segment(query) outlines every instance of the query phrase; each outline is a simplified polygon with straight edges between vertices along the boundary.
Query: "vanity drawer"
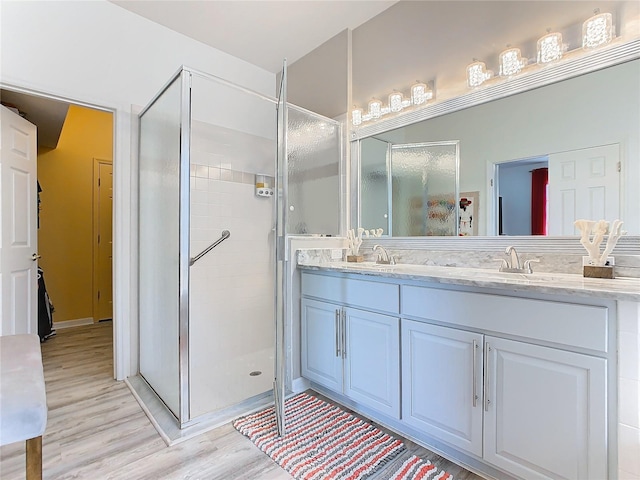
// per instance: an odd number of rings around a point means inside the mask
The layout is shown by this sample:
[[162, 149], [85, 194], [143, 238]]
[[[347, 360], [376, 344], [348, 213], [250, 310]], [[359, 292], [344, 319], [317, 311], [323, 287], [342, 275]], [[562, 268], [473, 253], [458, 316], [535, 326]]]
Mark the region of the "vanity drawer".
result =
[[320, 275], [302, 272], [302, 295], [315, 297], [329, 301], [353, 306], [364, 307], [370, 310], [376, 310], [399, 314], [399, 285], [340, 277]]
[[608, 309], [604, 307], [582, 305], [468, 292], [463, 292], [403, 285], [401, 297], [401, 315], [500, 333], [604, 352], [608, 352]]

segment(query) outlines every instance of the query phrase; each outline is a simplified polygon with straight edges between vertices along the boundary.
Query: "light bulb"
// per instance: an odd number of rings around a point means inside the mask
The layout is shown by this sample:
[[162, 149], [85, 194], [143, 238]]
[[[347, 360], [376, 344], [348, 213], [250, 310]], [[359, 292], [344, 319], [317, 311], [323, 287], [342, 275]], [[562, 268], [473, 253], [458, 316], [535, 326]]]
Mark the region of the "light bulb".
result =
[[548, 34], [540, 38], [537, 43], [537, 63], [542, 64], [552, 62], [558, 60], [562, 57], [565, 47], [562, 42], [562, 33], [548, 33]]
[[598, 14], [599, 10], [595, 10], [595, 15], [584, 22], [582, 32], [583, 41], [582, 46], [586, 49], [594, 48], [609, 43], [613, 38], [613, 21], [611, 13], [606, 13]]
[[361, 124], [363, 119], [362, 118], [363, 111], [360, 109], [356, 108], [352, 110], [352, 125], [357, 126]]
[[523, 68], [527, 64], [527, 60], [522, 58], [521, 55], [520, 49], [516, 48], [508, 48], [499, 55], [500, 68], [499, 72], [500, 76], [512, 76], [518, 74]]
[[382, 114], [382, 102], [378, 100], [374, 99], [373, 99], [368, 103], [368, 107], [369, 113], [373, 119], [379, 119]]
[[403, 108], [403, 93], [395, 91], [388, 96], [389, 107], [390, 111], [395, 113], [400, 112]]
[[484, 62], [475, 61], [467, 66], [467, 83], [469, 87], [474, 88], [479, 86], [487, 80], [492, 77], [492, 72], [486, 70], [486, 66]]
[[411, 87], [411, 103], [414, 105], [420, 105], [425, 103], [429, 100], [433, 98], [433, 92], [429, 89], [427, 85], [423, 83], [418, 82]]

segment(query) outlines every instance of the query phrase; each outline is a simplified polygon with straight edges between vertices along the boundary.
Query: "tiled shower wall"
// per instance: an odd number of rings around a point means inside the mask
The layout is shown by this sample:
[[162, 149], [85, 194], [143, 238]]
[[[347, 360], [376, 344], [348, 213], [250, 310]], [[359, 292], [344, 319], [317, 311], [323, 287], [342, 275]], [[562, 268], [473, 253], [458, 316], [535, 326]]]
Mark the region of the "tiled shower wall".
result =
[[[258, 197], [255, 192], [255, 173], [268, 174], [273, 187], [275, 144], [274, 140], [194, 121], [191, 146], [190, 237], [191, 257], [195, 256], [220, 237], [223, 230], [230, 230], [230, 236], [190, 268], [190, 356], [191, 418], [231, 405], [270, 389], [273, 376], [274, 324], [274, 275], [273, 271], [274, 237], [272, 232], [274, 198]], [[248, 374], [258, 371], [263, 373], [254, 377]]]

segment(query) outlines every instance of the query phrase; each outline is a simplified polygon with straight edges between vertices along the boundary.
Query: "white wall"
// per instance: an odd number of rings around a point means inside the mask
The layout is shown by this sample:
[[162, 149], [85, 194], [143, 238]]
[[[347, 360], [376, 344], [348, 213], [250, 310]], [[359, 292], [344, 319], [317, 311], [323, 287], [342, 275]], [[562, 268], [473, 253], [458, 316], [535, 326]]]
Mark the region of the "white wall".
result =
[[0, 38], [1, 52], [0, 81], [4, 86], [16, 87], [115, 110], [114, 187], [114, 316], [116, 352], [115, 365], [117, 378], [121, 379], [137, 371], [137, 345], [130, 340], [137, 330], [136, 212], [137, 204], [135, 153], [132, 148], [132, 105], [146, 105], [179, 67], [183, 64], [224, 78], [267, 95], [275, 92], [275, 78], [273, 74], [158, 25], [106, 1], [100, 0], [87, 2], [50, 1], [44, 2], [2, 2]]

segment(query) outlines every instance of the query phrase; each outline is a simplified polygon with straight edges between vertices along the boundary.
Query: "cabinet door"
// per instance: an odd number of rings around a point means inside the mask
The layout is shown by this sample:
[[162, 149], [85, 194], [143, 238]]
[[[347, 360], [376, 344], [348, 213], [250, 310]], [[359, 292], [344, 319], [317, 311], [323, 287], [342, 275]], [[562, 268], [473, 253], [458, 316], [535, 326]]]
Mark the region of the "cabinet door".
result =
[[395, 418], [400, 418], [400, 388], [399, 319], [392, 317], [344, 307], [346, 329], [344, 355], [345, 359], [344, 369], [345, 375], [345, 395], [362, 404]]
[[333, 390], [342, 393], [343, 379], [343, 373], [342, 369], [343, 361], [340, 349], [339, 327], [341, 307], [337, 305], [303, 298], [302, 303], [302, 375], [306, 378]]
[[425, 432], [434, 437], [478, 456], [482, 456], [482, 371], [483, 359], [482, 355], [483, 335], [466, 331], [402, 319], [402, 422]]
[[526, 479], [607, 479], [606, 359], [599, 358], [487, 336], [485, 340], [485, 354], [487, 358], [485, 382], [488, 393], [485, 400], [485, 459], [499, 467]]

